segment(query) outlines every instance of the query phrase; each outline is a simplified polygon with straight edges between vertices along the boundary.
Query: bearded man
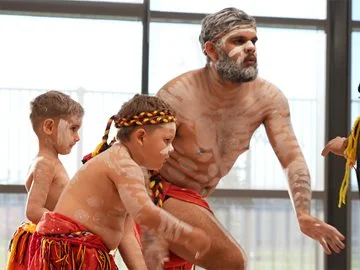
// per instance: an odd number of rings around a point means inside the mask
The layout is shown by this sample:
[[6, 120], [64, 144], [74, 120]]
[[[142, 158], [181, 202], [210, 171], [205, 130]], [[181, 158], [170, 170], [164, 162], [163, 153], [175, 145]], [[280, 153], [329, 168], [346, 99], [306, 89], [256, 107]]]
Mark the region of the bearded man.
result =
[[[327, 254], [338, 253], [344, 248], [344, 236], [335, 228], [311, 215], [310, 211], [311, 197], [311, 185], [309, 171], [292, 127], [288, 102], [283, 93], [274, 85], [258, 76], [256, 42], [258, 38], [255, 19], [237, 8], [227, 8], [215, 13], [207, 15], [202, 21], [202, 27], [199, 39], [207, 61], [206, 67], [196, 70], [190, 71], [175, 78], [163, 86], [157, 95], [170, 104], [177, 114], [177, 134], [173, 143], [174, 151], [159, 173], [153, 173], [149, 183], [153, 190], [154, 202], [181, 220], [206, 231], [211, 238], [211, 249], [200, 259], [195, 260], [191, 253], [175, 243], [162, 243], [172, 251], [164, 269], [190, 269], [193, 264], [199, 265], [208, 270], [237, 270], [246, 268], [246, 256], [239, 244], [223, 228], [215, 217], [206, 201], [206, 197], [212, 193], [221, 179], [229, 172], [238, 157], [248, 149], [253, 134], [260, 125], [264, 125], [269, 140], [288, 178], [289, 192], [300, 228], [303, 233], [320, 243]], [[153, 237], [144, 236], [144, 255], [149, 269], [158, 269], [156, 260], [162, 255], [159, 241], [155, 242]]]

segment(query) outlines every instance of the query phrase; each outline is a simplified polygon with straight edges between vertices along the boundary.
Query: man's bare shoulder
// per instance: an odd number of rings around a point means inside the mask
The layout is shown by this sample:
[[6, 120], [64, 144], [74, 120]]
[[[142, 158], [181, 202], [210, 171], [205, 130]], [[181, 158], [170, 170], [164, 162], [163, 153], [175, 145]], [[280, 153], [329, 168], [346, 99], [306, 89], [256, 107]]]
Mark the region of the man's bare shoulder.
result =
[[261, 107], [264, 114], [264, 118], [267, 119], [269, 117], [273, 118], [280, 113], [281, 116], [286, 116], [285, 119], [289, 116], [289, 103], [287, 98], [280, 88], [274, 84], [262, 78], [258, 78], [254, 81], [259, 87], [258, 88], [261, 93], [257, 93], [257, 97], [261, 95], [261, 98], [257, 104]]
[[262, 91], [268, 91], [279, 92], [280, 91], [279, 87], [278, 87], [273, 83], [263, 78], [258, 76], [255, 80], [251, 82], [252, 85], [257, 88], [261, 90]]
[[279, 87], [273, 83], [267, 80], [260, 77], [258, 77], [252, 82], [251, 83], [253, 88], [260, 92], [260, 93], [255, 92], [257, 96], [258, 95], [261, 94], [269, 104], [274, 104], [280, 105], [282, 106], [287, 104], [288, 103], [287, 99], [285, 95]]
[[205, 75], [206, 69], [207, 68], [202, 68], [200, 69], [192, 70], [184, 73], [174, 78], [169, 81], [163, 86], [161, 88], [158, 92], [157, 95], [161, 97], [161, 96], [164, 92], [170, 92], [175, 93], [173, 92], [181, 91], [188, 84], [195, 80], [198, 80], [200, 77]]

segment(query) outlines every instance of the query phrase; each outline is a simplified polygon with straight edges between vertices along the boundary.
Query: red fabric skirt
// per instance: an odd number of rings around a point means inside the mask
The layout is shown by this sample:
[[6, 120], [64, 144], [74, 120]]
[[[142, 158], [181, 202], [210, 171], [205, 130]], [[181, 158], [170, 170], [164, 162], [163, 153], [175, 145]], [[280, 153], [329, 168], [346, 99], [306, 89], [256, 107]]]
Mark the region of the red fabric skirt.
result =
[[61, 214], [52, 212], [45, 213], [37, 226], [37, 230], [33, 236], [30, 247], [30, 260], [29, 269], [36, 270], [65, 269], [64, 270], [80, 269], [87, 270], [113, 270], [117, 269], [113, 256], [108, 252], [110, 251], [99, 236], [93, 234], [83, 225]]

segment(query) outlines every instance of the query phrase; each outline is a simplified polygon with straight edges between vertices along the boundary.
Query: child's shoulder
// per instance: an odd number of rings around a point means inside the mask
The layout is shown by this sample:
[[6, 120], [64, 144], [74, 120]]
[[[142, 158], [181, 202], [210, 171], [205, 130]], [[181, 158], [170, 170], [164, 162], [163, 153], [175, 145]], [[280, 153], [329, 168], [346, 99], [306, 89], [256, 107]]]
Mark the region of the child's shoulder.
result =
[[[114, 162], [118, 162], [121, 164], [128, 164], [137, 167], [141, 168], [140, 167], [133, 159], [129, 150], [126, 146], [120, 143], [116, 143], [111, 147], [109, 152], [113, 155], [112, 160], [113, 159]], [[113, 158], [114, 157], [116, 157], [116, 159]]]
[[29, 167], [28, 172], [26, 178], [25, 187], [29, 190], [31, 186], [34, 179], [53, 179], [56, 173], [56, 169], [58, 164], [61, 164], [60, 161], [56, 161], [55, 159], [51, 158], [46, 158], [48, 157], [41, 155], [37, 155], [32, 161]]
[[41, 155], [37, 155], [34, 159], [35, 164], [36, 163], [45, 164], [52, 164], [61, 163], [59, 159], [57, 158], [46, 155], [45, 155], [39, 154]]
[[111, 148], [107, 150], [109, 155], [109, 163], [110, 167], [116, 170], [117, 174], [125, 175], [128, 176], [130, 175], [139, 177], [143, 177], [143, 171], [141, 167], [132, 159], [131, 154], [127, 148], [128, 147], [126, 147], [120, 143], [115, 143]]
[[33, 171], [37, 169], [43, 169], [47, 168], [50, 170], [51, 170], [55, 169], [56, 165], [57, 165], [61, 164], [60, 160], [43, 155], [38, 155], [33, 159], [31, 164], [30, 166], [30, 170]]

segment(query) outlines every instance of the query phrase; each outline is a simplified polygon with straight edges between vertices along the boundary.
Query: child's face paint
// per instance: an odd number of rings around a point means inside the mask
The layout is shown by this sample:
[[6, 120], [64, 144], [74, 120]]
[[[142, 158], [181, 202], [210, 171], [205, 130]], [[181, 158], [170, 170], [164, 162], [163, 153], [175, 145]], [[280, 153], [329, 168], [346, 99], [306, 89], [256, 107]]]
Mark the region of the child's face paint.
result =
[[82, 120], [82, 118], [73, 117], [69, 117], [64, 119], [60, 119], [57, 126], [57, 138], [56, 143], [58, 151], [61, 154], [66, 154], [70, 153], [72, 148], [80, 139], [78, 132], [81, 126]]
[[174, 149], [172, 145], [172, 142], [175, 137], [176, 131], [176, 123], [169, 123], [165, 124], [162, 124], [155, 128], [157, 129], [147, 133], [146, 141], [144, 139], [144, 162], [143, 166], [149, 168], [147, 169], [159, 170], [165, 162], [166, 160]]

